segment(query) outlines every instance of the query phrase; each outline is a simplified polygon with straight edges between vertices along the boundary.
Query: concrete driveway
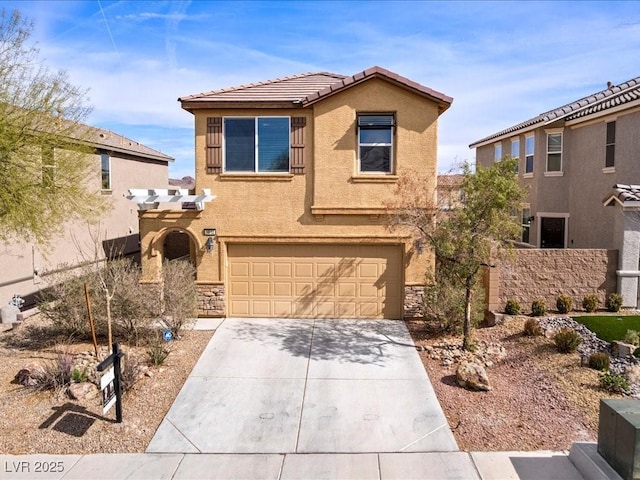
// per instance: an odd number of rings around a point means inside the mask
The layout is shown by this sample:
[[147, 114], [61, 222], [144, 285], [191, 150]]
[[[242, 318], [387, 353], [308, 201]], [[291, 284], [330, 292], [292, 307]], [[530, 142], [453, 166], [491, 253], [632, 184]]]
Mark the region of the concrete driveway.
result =
[[404, 323], [400, 321], [378, 320], [229, 319], [219, 326], [148, 447], [147, 453], [316, 453], [456, 452], [458, 448]]

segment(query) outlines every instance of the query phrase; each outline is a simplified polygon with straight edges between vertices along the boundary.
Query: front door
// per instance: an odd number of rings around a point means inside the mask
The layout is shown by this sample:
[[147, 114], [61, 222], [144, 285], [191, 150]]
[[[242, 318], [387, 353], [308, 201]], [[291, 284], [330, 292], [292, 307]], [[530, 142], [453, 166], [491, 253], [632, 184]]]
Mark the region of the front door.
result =
[[565, 248], [565, 218], [551, 217], [541, 217], [541, 242], [540, 244], [541, 248]]

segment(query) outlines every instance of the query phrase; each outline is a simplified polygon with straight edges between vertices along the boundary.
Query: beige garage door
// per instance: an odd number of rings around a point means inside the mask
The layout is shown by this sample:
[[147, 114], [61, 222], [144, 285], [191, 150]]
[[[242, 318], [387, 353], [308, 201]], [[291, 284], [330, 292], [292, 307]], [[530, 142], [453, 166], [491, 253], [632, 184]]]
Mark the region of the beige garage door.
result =
[[371, 318], [401, 318], [402, 255], [401, 246], [315, 245], [228, 245], [229, 271], [229, 316], [268, 317]]

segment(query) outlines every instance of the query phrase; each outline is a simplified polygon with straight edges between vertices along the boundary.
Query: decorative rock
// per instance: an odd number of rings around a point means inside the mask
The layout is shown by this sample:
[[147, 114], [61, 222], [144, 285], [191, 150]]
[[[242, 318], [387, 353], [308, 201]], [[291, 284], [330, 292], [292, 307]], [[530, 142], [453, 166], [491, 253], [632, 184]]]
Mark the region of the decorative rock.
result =
[[0, 308], [0, 323], [11, 324], [18, 322], [17, 317], [18, 313], [20, 313], [20, 309], [16, 306], [12, 304], [7, 304]]
[[491, 390], [487, 374], [483, 366], [472, 362], [463, 362], [457, 367], [456, 375], [457, 383], [462, 387], [471, 390], [487, 391]]
[[624, 358], [628, 357], [632, 355], [636, 348], [633, 344], [629, 344], [624, 342], [614, 340], [611, 344], [611, 352], [612, 356], [619, 358]]
[[82, 382], [80, 383], [74, 383], [70, 384], [68, 389], [68, 393], [71, 399], [79, 400], [90, 399], [96, 397], [98, 393], [98, 391], [95, 384], [88, 382]]
[[633, 365], [626, 368], [625, 374], [629, 380], [631, 382], [636, 384], [640, 383], [640, 365]]
[[487, 326], [492, 327], [504, 323], [504, 314], [493, 311], [486, 310], [484, 316], [484, 321]]
[[41, 364], [35, 363], [28, 363], [23, 366], [18, 372], [14, 378], [13, 383], [19, 384], [25, 386], [36, 386], [38, 383], [37, 377], [44, 375], [44, 370]]

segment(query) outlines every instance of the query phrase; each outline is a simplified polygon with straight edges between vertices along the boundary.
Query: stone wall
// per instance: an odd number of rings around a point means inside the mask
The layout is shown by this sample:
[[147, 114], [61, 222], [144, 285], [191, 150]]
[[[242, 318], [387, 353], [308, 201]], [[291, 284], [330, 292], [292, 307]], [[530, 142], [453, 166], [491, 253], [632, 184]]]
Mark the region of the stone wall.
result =
[[555, 310], [557, 296], [562, 293], [569, 295], [573, 300], [574, 309], [581, 309], [582, 300], [586, 294], [597, 294], [602, 307], [607, 295], [616, 291], [618, 258], [618, 250], [590, 249], [517, 249], [513, 258], [500, 261], [497, 267], [487, 269], [485, 279], [487, 306], [489, 310], [502, 311], [507, 300], [514, 299], [519, 302], [525, 314], [530, 311], [532, 301], [538, 298], [544, 299], [549, 310]]
[[416, 318], [422, 318], [424, 315], [424, 307], [423, 309], [425, 286], [404, 286], [404, 297], [403, 316], [405, 319]]
[[205, 317], [220, 317], [225, 315], [226, 311], [225, 288], [223, 284], [197, 284], [198, 296], [198, 315]]

